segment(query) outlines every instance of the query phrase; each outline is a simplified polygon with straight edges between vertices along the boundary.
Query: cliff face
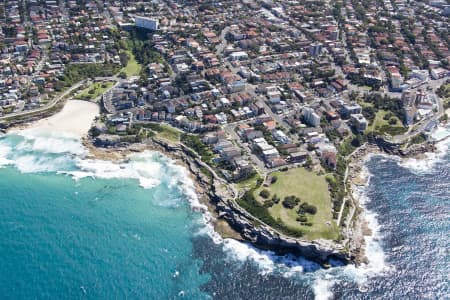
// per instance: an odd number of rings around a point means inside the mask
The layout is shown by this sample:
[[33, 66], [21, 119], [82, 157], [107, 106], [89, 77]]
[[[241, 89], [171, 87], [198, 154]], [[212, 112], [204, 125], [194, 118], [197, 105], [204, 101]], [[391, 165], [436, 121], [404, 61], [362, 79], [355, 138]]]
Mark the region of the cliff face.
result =
[[386, 153], [389, 154], [398, 156], [403, 157], [410, 157], [414, 156], [428, 152], [432, 152], [435, 150], [435, 146], [433, 142], [427, 142], [420, 144], [415, 145], [411, 145], [406, 149], [401, 149], [401, 145], [387, 141], [385, 139], [378, 137], [369, 140], [369, 142], [377, 146]]
[[264, 225], [257, 225], [249, 219], [244, 211], [230, 203], [227, 204], [222, 201], [216, 205], [221, 217], [228, 221], [231, 226], [241, 233], [242, 237], [246, 240], [251, 242], [259, 248], [272, 250], [280, 254], [291, 253], [302, 256], [322, 264], [329, 262], [330, 259], [340, 260], [344, 263], [348, 263], [352, 260], [348, 255], [344, 253], [342, 246], [332, 243], [326, 243], [326, 241], [309, 242], [283, 236], [276, 233]]
[[230, 187], [213, 176], [213, 179], [207, 176], [200, 170], [205, 166], [192, 152], [179, 146], [172, 146], [160, 141], [154, 141], [164, 150], [184, 162], [196, 181], [202, 188], [204, 195], [213, 205], [217, 217], [226, 220], [231, 227], [240, 234], [242, 238], [259, 248], [275, 251], [276, 253], [283, 254], [291, 253], [297, 255], [303, 256], [311, 260], [321, 264], [328, 263], [330, 259], [342, 261], [345, 264], [355, 262], [355, 257], [346, 251], [344, 246], [330, 241], [320, 240], [310, 242], [283, 236], [267, 226], [260, 223], [234, 202], [234, 192]]

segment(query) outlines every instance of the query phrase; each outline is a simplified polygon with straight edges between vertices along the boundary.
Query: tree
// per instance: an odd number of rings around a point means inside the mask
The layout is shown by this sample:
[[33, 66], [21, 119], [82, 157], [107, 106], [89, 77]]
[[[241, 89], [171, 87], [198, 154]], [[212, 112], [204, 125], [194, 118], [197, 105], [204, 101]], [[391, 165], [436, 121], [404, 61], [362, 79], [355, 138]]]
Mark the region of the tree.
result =
[[119, 55], [120, 61], [122, 66], [125, 67], [127, 66], [129, 59], [129, 57], [127, 53], [125, 52], [121, 52]]
[[302, 223], [307, 222], [307, 217], [304, 215], [300, 215], [297, 217], [297, 221]]
[[277, 183], [276, 182], [278, 178], [276, 177], [278, 176], [272, 176], [271, 179], [271, 184]]
[[298, 210], [298, 214], [302, 215], [306, 213], [313, 215], [317, 213], [317, 209], [316, 206], [308, 204], [307, 202], [301, 204]]
[[262, 190], [259, 194], [262, 198], [267, 199], [270, 197], [270, 192], [268, 190], [264, 189], [265, 190]]
[[122, 72], [119, 73], [118, 77], [124, 79], [128, 78], [127, 77], [127, 74], [126, 73], [122, 71]]
[[286, 197], [285, 197], [282, 203], [283, 206], [288, 209], [292, 209], [297, 205], [300, 203], [300, 199], [298, 197], [294, 196], [288, 196]]
[[308, 154], [308, 156], [304, 164], [305, 168], [310, 169], [312, 167], [313, 163], [312, 159]]
[[397, 119], [393, 117], [389, 119], [388, 123], [391, 125], [395, 125], [397, 123]]

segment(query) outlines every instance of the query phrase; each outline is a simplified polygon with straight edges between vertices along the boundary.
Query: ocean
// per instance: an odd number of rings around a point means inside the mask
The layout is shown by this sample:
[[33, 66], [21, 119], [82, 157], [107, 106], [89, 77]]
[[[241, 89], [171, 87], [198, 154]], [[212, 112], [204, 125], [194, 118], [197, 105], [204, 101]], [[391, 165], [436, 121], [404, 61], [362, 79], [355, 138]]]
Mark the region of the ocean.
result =
[[447, 145], [441, 144], [439, 153], [430, 155], [425, 161], [401, 160], [386, 156], [373, 156], [365, 163], [370, 182], [368, 186], [357, 191], [367, 210], [367, 217], [374, 234], [367, 241], [368, 264], [360, 267], [342, 266], [326, 270], [302, 257], [278, 256], [271, 252], [258, 250], [247, 244], [227, 239], [222, 241], [207, 224], [208, 216], [197, 211], [200, 206], [186, 170], [158, 152], [149, 151], [131, 155], [127, 161], [119, 163], [84, 158], [86, 153], [79, 140], [61, 133], [39, 129], [28, 129], [0, 136], [0, 294], [2, 299], [286, 299], [448, 299], [450, 294], [448, 270], [450, 266], [449, 250], [450, 214], [450, 157]]

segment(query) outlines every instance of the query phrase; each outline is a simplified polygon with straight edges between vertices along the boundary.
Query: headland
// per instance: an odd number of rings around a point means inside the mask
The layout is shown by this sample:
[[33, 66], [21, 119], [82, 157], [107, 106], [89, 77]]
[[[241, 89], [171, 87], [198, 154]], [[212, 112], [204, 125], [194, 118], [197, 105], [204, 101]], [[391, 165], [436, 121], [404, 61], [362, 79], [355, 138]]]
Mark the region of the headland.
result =
[[[430, 141], [423, 143], [410, 145], [404, 148], [380, 138], [371, 139], [356, 149], [346, 157], [347, 163], [343, 180], [345, 195], [338, 219], [347, 218], [340, 229], [340, 238], [332, 240], [323, 238], [309, 239], [287, 234], [281, 229], [254, 216], [248, 208], [243, 208], [240, 201], [251, 189], [241, 186], [219, 174], [216, 169], [204, 161], [198, 151], [188, 146], [180, 140], [168, 139], [166, 132], [162, 131], [136, 142], [123, 142], [112, 145], [105, 145], [102, 136], [92, 136], [92, 126], [98, 126], [99, 105], [90, 101], [69, 100], [61, 111], [51, 117], [34, 122], [20, 128], [54, 130], [71, 135], [81, 140], [88, 151], [87, 157], [103, 160], [121, 161], [126, 160], [129, 154], [149, 150], [159, 151], [176, 161], [187, 169], [195, 185], [199, 199], [206, 209], [199, 210], [210, 215], [208, 219], [217, 232], [224, 238], [231, 238], [250, 243], [258, 248], [272, 250], [280, 254], [292, 253], [320, 263], [326, 267], [330, 267], [330, 262], [339, 261], [345, 264], [362, 264], [368, 262], [365, 253], [365, 238], [371, 235], [371, 230], [364, 217], [364, 207], [354, 192], [355, 188], [367, 184], [368, 179], [364, 171], [364, 163], [369, 155], [385, 153], [402, 157], [416, 157], [420, 159], [423, 154], [434, 150], [434, 142]], [[281, 171], [287, 174], [293, 170], [298, 170], [299, 166], [293, 166]], [[169, 129], [178, 132], [175, 128], [165, 125]], [[348, 211], [344, 213], [344, 207], [350, 207]], [[271, 183], [263, 186], [270, 187]]]

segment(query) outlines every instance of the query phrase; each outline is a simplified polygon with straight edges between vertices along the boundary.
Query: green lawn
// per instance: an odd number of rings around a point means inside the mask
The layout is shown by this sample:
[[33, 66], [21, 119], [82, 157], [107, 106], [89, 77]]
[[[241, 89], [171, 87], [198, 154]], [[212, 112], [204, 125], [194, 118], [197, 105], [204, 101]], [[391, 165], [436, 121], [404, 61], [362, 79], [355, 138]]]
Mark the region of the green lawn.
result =
[[[328, 184], [324, 176], [319, 176], [303, 168], [294, 168], [284, 172], [275, 172], [270, 175], [278, 177], [276, 182], [269, 187], [261, 187], [256, 190], [254, 195], [258, 202], [264, 203], [265, 200], [259, 196], [259, 192], [264, 189], [270, 190], [270, 195], [269, 200], [275, 193], [282, 200], [268, 209], [269, 212], [275, 220], [281, 220], [287, 227], [304, 232], [304, 238], [310, 240], [321, 238], [333, 240], [337, 239], [339, 234], [339, 230], [335, 222], [332, 218], [332, 213], [331, 198], [328, 189]], [[314, 215], [306, 214], [308, 221], [314, 225], [311, 226], [301, 225], [297, 220], [298, 215], [297, 212], [299, 206], [305, 201], [317, 207], [317, 213]], [[297, 206], [292, 209], [285, 208], [282, 204], [283, 199], [287, 196], [293, 195], [299, 197], [301, 202]]]
[[168, 125], [161, 124], [157, 123], [151, 123], [144, 125], [144, 127], [152, 131], [157, 138], [164, 139], [170, 142], [180, 142], [181, 132], [175, 128]]
[[127, 75], [127, 79], [128, 78], [132, 76], [138, 76], [140, 72], [142, 67], [141, 66], [136, 60], [134, 54], [131, 52], [133, 51], [126, 51], [129, 57], [129, 59], [126, 67], [124, 67], [121, 71], [125, 73]]
[[74, 97], [75, 99], [90, 100], [91, 100], [95, 99], [104, 93], [114, 85], [114, 82], [96, 82], [91, 85], [87, 88], [77, 93]]
[[242, 189], [250, 189], [256, 186], [257, 180], [261, 178], [261, 176], [260, 175], [256, 173], [256, 174], [246, 179], [236, 183], [237, 188], [241, 190]]
[[443, 91], [439, 93], [439, 95], [443, 100], [446, 105], [446, 107], [448, 107], [450, 103], [450, 83], [448, 84], [444, 84], [440, 89]]
[[180, 141], [180, 131], [170, 126], [164, 125], [160, 125], [160, 126], [162, 130], [159, 132], [157, 134], [158, 137], [165, 139], [172, 142], [176, 142]]
[[391, 118], [395, 119], [396, 123], [392, 125], [386, 120], [384, 118], [388, 112], [388, 111], [383, 110], [379, 110], [376, 115], [375, 118], [374, 122], [369, 126], [367, 128], [366, 132], [378, 131], [382, 133], [387, 133], [393, 135], [404, 133], [406, 130], [401, 121], [398, 117], [393, 114]]

